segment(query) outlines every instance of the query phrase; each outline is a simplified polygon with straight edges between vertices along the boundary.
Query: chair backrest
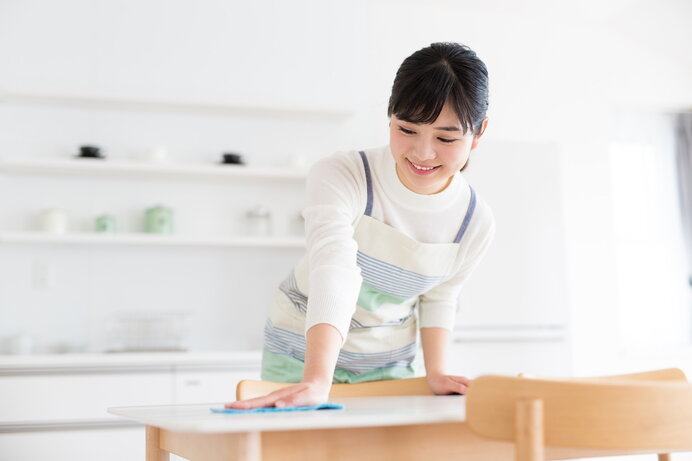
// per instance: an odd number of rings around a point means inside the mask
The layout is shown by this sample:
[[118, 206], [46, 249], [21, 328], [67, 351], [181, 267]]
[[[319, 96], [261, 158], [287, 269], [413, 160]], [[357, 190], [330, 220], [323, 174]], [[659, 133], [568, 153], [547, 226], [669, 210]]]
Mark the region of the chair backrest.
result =
[[472, 431], [481, 436], [518, 442], [524, 429], [518, 427], [527, 402], [540, 404], [533, 406], [539, 414], [532, 417], [540, 426], [542, 444], [561, 447], [658, 450], [665, 451], [692, 450], [692, 385], [681, 379], [664, 379], [659, 375], [651, 379], [632, 378], [628, 379], [603, 378], [553, 379], [531, 379], [501, 376], [482, 376], [472, 381], [467, 392], [466, 409], [467, 422]]
[[680, 381], [687, 382], [687, 378], [682, 370], [677, 368], [670, 368], [668, 369], [664, 369], [633, 373], [616, 375], [612, 375], [595, 377], [594, 379], [605, 380], [613, 380], [617, 381], [622, 380], [653, 381]]
[[539, 379], [543, 378], [552, 379], [562, 379], [573, 380], [588, 379], [611, 380], [619, 381], [624, 380], [634, 380], [639, 381], [643, 380], [664, 381], [687, 381], [685, 374], [680, 368], [669, 368], [642, 372], [614, 375], [610, 375], [584, 378], [578, 377], [569, 377], [559, 378], [535, 375], [533, 374], [519, 373], [519, 377], [534, 379]]
[[[426, 378], [413, 378], [367, 382], [363, 383], [349, 384], [333, 384], [330, 393], [330, 397], [358, 397], [381, 396], [426, 395], [433, 395], [425, 379]], [[266, 381], [244, 380], [239, 382], [236, 388], [236, 399], [241, 400], [262, 396], [281, 388], [293, 385], [293, 383], [279, 383]]]

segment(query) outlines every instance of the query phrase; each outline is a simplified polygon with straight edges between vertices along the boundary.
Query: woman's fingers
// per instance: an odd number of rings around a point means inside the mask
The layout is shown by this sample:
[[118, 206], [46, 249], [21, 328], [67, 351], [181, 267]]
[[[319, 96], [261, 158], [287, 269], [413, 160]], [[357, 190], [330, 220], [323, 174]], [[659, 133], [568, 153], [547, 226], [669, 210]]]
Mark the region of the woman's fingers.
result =
[[459, 376], [454, 376], [450, 375], [449, 378], [458, 383], [465, 384], [463, 385], [467, 386], [470, 384], [471, 380], [471, 379], [465, 377]]
[[305, 390], [306, 386], [303, 384], [297, 384], [295, 385], [286, 387], [275, 391], [267, 395], [250, 399], [241, 400], [225, 404], [225, 408], [244, 409], [250, 409], [275, 406], [278, 401], [279, 406], [286, 406], [286, 397], [298, 392]]
[[453, 383], [454, 388], [454, 392], [460, 394], [465, 395], [469, 384], [470, 384], [471, 380], [465, 377], [455, 376], [448, 376], [451, 383]]
[[299, 390], [283, 397], [276, 401], [275, 404], [278, 407], [309, 406], [313, 406], [325, 402], [328, 398], [328, 390], [320, 389], [313, 386], [308, 386], [303, 389]]
[[467, 390], [467, 386], [464, 384], [460, 383], [456, 383], [457, 388], [456, 392], [460, 394], [465, 395]]

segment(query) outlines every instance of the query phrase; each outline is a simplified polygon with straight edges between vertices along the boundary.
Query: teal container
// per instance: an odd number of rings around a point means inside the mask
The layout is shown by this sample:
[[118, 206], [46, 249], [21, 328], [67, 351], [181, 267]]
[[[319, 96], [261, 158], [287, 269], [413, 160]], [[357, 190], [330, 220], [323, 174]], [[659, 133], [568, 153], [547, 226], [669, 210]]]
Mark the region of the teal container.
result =
[[173, 234], [174, 230], [173, 225], [173, 211], [171, 208], [160, 205], [147, 209], [145, 213], [145, 233], [164, 234]]

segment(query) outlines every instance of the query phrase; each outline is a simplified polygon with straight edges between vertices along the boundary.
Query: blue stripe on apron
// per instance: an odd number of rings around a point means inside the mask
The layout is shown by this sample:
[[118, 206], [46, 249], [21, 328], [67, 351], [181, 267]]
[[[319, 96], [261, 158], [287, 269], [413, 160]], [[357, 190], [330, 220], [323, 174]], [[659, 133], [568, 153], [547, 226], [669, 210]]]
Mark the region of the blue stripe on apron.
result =
[[[401, 348], [390, 351], [375, 353], [356, 353], [341, 350], [336, 364], [337, 368], [346, 369], [358, 374], [380, 368], [396, 366], [410, 366], [414, 359], [417, 346], [415, 342]], [[306, 340], [304, 335], [294, 333], [274, 326], [269, 318], [265, 325], [265, 348], [274, 353], [285, 355], [304, 361], [306, 346]]]

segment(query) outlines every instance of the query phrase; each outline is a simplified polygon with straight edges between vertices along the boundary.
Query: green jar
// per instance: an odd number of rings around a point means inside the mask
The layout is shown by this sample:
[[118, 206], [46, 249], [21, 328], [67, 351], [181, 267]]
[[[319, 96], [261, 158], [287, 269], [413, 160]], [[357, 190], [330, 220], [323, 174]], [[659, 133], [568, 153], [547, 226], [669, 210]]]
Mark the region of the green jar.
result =
[[147, 209], [145, 213], [145, 233], [166, 234], [173, 234], [173, 211], [171, 208], [159, 205], [154, 207]]
[[116, 218], [111, 215], [101, 215], [96, 218], [95, 223], [95, 232], [100, 233], [116, 233]]

